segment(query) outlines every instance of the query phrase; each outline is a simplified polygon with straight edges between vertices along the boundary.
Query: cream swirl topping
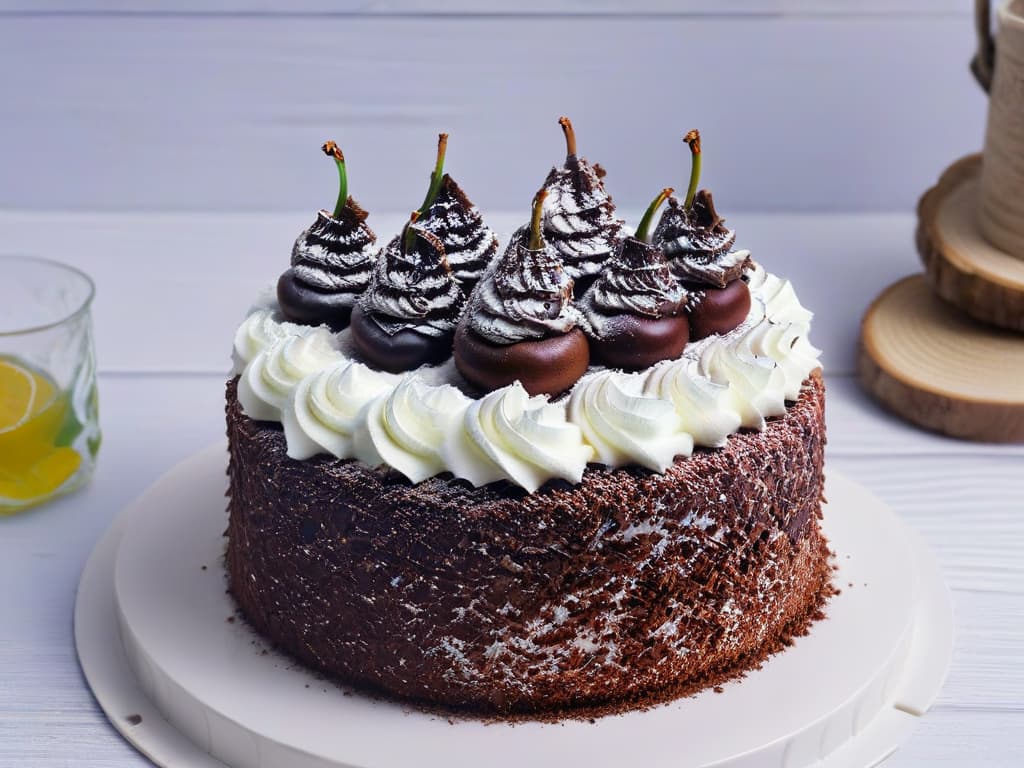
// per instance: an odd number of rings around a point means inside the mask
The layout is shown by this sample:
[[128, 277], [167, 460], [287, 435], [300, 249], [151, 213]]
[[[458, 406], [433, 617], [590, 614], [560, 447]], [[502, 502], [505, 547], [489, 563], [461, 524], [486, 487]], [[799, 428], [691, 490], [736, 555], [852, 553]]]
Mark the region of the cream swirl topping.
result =
[[750, 345], [749, 333], [742, 333], [733, 338], [713, 337], [703, 340], [698, 359], [698, 370], [714, 382], [728, 387], [727, 396], [731, 408], [739, 414], [742, 427], [760, 430], [764, 428], [766, 418], [785, 414], [785, 377], [780, 367], [769, 357], [758, 355]]
[[317, 327], [288, 322], [278, 310], [257, 306], [240, 325], [235, 334], [232, 357], [234, 375], [240, 374], [248, 363], [277, 340], [291, 336], [304, 336], [314, 332]]
[[762, 301], [766, 318], [772, 322], [790, 324], [795, 324], [805, 336], [809, 331], [813, 314], [801, 305], [790, 280], [784, 280], [756, 265], [749, 273], [748, 289]]
[[283, 409], [291, 392], [303, 378], [343, 359], [337, 345], [337, 341], [328, 329], [319, 327], [304, 335], [289, 335], [278, 339], [246, 365], [240, 377], [238, 388], [238, 398], [244, 413], [254, 420], [269, 421], [280, 421]]
[[587, 463], [593, 455], [593, 448], [583, 442], [581, 428], [567, 420], [564, 406], [550, 403], [544, 395], [530, 397], [524, 388], [517, 382], [469, 403], [461, 416], [458, 427], [450, 437], [446, 454], [447, 466], [455, 476], [466, 479], [476, 486], [507, 479], [532, 493], [549, 479], [560, 478], [573, 483], [580, 483]]
[[472, 401], [451, 385], [432, 386], [425, 383], [414, 374], [407, 374], [391, 392], [380, 396], [369, 403], [354, 437], [354, 457], [371, 466], [387, 465], [397, 470], [415, 483], [446, 470], [446, 463], [442, 453], [451, 426]]
[[678, 360], [662, 362], [653, 367], [646, 377], [644, 392], [672, 403], [678, 416], [681, 430], [692, 436], [694, 444], [705, 447], [723, 447], [726, 443], [728, 436], [739, 429], [741, 421], [740, 415], [733, 407], [728, 385], [716, 383], [700, 371], [698, 360], [685, 356]]
[[378, 372], [343, 356], [338, 338], [326, 328], [289, 324], [267, 306], [256, 306], [235, 335], [235, 353], [243, 363], [238, 396], [246, 415], [258, 420], [279, 420], [284, 423], [289, 455], [299, 459], [322, 453], [393, 467], [414, 482], [447, 471], [476, 485], [503, 480], [533, 491], [553, 477], [579, 483], [588, 460], [618, 466], [635, 463], [662, 472], [676, 456], [688, 454], [694, 445], [719, 448], [741, 426], [763, 429], [766, 419], [783, 413], [786, 401], [796, 400], [805, 377], [818, 367], [818, 351], [807, 340], [811, 314], [801, 306], [791, 285], [756, 266], [748, 274], [753, 306], [745, 323], [726, 336], [714, 336], [689, 346], [681, 359], [662, 362], [647, 371], [631, 374], [596, 369], [578, 382], [566, 400], [552, 404], [546, 397], [530, 398], [518, 383], [473, 401], [450, 384], [458, 380], [451, 365], [424, 368], [402, 376]]
[[682, 420], [672, 402], [643, 392], [643, 375], [604, 370], [586, 376], [575, 385], [568, 403], [569, 419], [580, 426], [585, 440], [594, 448], [596, 461], [612, 467], [637, 464], [658, 472], [664, 472], [673, 462], [676, 456], [690, 456], [694, 446], [694, 438], [682, 429]]
[[392, 391], [400, 379], [399, 375], [374, 370], [356, 361], [342, 360], [300, 380], [282, 410], [282, 420], [289, 457], [302, 460], [325, 452], [341, 459], [354, 456], [353, 436], [363, 421], [361, 411], [366, 404], [378, 397]]

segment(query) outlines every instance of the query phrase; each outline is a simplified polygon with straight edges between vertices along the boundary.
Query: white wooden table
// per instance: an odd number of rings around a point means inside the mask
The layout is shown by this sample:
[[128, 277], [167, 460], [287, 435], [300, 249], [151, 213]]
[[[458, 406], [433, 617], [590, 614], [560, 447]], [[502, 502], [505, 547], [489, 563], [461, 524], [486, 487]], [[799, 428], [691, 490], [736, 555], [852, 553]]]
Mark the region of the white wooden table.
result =
[[[99, 288], [95, 311], [100, 367], [101, 418], [105, 437], [95, 482], [87, 490], [47, 507], [0, 522], [0, 767], [87, 766], [118, 768], [148, 764], [107, 725], [80, 675], [72, 642], [72, 607], [79, 573], [90, 550], [115, 514], [170, 465], [222, 436], [222, 390], [233, 331], [254, 292], [283, 269], [291, 240], [311, 215], [131, 215], [0, 213], [0, 250], [43, 254], [79, 265], [95, 276]], [[885, 414], [859, 391], [851, 370], [858, 318], [869, 300], [895, 277], [918, 270], [912, 248], [913, 219], [909, 215], [797, 216], [731, 215], [743, 241], [770, 270], [792, 277], [805, 304], [818, 312], [813, 339], [824, 348], [828, 388], [829, 463], [872, 489], [924, 535], [937, 552], [954, 595], [958, 634], [953, 668], [941, 698], [890, 764], [894, 768], [950, 766], [1008, 767], [1024, 765], [1024, 446], [972, 445], [922, 433]], [[373, 216], [369, 222], [385, 237], [399, 225], [398, 216]], [[491, 216], [491, 225], [507, 233], [517, 222], [515, 216]]]

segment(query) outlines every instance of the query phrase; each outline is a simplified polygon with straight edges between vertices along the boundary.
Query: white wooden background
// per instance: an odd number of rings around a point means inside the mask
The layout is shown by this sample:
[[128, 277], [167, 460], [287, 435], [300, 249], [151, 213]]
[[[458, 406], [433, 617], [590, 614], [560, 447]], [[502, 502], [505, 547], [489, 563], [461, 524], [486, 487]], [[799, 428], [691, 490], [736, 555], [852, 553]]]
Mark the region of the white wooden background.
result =
[[4, 142], [0, 171], [0, 208], [103, 210], [299, 210], [330, 203], [332, 176], [317, 148], [328, 136], [338, 139], [349, 159], [353, 193], [372, 211], [415, 208], [431, 164], [436, 132], [450, 131], [449, 166], [477, 202], [488, 209], [525, 207], [563, 146], [556, 118], [568, 113], [578, 126], [581, 153], [606, 165], [617, 200], [640, 208], [664, 185], [684, 186], [687, 160], [681, 133], [696, 125], [704, 135], [706, 180], [728, 210], [906, 211], [950, 159], [982, 145], [985, 101], [966, 69], [974, 42], [970, 0], [677, 0], [528, 0], [412, 0], [153, 2], [0, 0], [0, 113]]
[[114, 515], [171, 464], [219, 438], [230, 337], [251, 296], [284, 266], [291, 240], [318, 207], [333, 201], [333, 177], [316, 148], [329, 135], [345, 143], [354, 191], [373, 212], [370, 222], [385, 237], [398, 227], [401, 213], [419, 202], [437, 130], [451, 131], [450, 165], [501, 232], [509, 231], [561, 146], [554, 117], [572, 114], [588, 155], [605, 163], [615, 199], [634, 212], [664, 183], [683, 183], [679, 131], [697, 124], [705, 133], [707, 179], [745, 244], [772, 270], [792, 277], [804, 302], [817, 312], [814, 339], [826, 352], [830, 464], [870, 487], [922, 532], [937, 551], [954, 594], [959, 632], [953, 670], [940, 700], [890, 764], [895, 768], [1018, 768], [1024, 757], [1024, 448], [967, 444], [922, 433], [888, 416], [861, 394], [851, 374], [857, 322], [869, 299], [897, 277], [916, 271], [911, 205], [947, 162], [981, 145], [985, 104], [965, 69], [973, 43], [969, 0], [749, 0], [728, 3], [711, 0], [569, 0], [475, 3], [465, 0], [134, 2], [0, 1], [0, 251], [44, 254], [79, 265], [94, 275], [104, 443], [96, 482], [83, 493], [21, 517], [0, 520], [0, 768], [87, 766], [125, 768], [146, 763], [110, 729], [79, 676], [70, 635], [76, 581], [87, 554]]

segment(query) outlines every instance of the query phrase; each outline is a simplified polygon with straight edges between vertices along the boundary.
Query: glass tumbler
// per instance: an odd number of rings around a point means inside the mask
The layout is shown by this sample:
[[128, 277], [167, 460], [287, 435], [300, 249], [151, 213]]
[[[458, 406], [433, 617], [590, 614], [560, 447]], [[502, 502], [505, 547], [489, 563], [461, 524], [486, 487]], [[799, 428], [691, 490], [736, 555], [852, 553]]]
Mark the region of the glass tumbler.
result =
[[72, 267], [40, 258], [0, 255], [0, 515], [13, 513], [45, 502], [84, 486], [92, 476], [101, 439], [99, 427], [94, 348], [90, 310], [95, 285], [87, 275]]

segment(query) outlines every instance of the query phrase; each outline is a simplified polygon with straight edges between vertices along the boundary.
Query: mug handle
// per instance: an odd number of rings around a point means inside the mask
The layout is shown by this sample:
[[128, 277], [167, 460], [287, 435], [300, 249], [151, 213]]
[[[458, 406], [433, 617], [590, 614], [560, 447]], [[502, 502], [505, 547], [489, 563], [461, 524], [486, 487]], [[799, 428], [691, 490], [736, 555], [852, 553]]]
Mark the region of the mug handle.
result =
[[995, 61], [995, 41], [993, 36], [989, 0], [975, 0], [975, 22], [977, 37], [977, 50], [970, 63], [970, 68], [975, 78], [984, 91], [989, 92], [993, 76]]

